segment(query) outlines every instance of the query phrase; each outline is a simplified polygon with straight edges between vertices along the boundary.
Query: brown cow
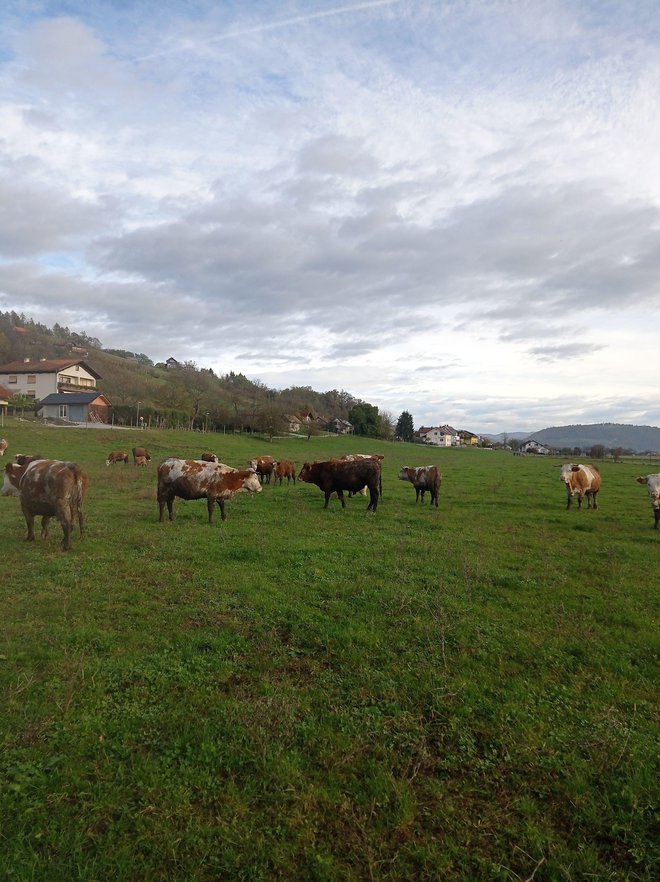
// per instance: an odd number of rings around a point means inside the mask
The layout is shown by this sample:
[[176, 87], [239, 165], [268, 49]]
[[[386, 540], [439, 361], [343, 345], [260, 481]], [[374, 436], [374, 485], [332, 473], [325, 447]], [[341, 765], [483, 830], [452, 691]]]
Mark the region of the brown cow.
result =
[[34, 516], [42, 516], [42, 539], [48, 536], [48, 525], [51, 517], [57, 517], [63, 529], [63, 548], [68, 551], [71, 546], [71, 536], [74, 523], [77, 517], [81, 536], [85, 533], [82, 507], [89, 484], [88, 477], [75, 463], [51, 460], [36, 460], [24, 466], [13, 463], [6, 465], [2, 494], [19, 496], [28, 531], [26, 541], [34, 541]]
[[416, 504], [420, 498], [423, 504], [424, 499], [424, 493], [429, 490], [431, 498], [431, 506], [435, 505], [437, 509], [441, 480], [441, 473], [435, 465], [418, 467], [402, 467], [398, 475], [399, 480], [407, 480], [412, 483], [416, 491]]
[[567, 490], [567, 509], [571, 508], [572, 496], [578, 495], [578, 508], [581, 508], [583, 496], [587, 496], [588, 508], [597, 509], [597, 495], [601, 486], [601, 477], [598, 469], [594, 465], [572, 464], [564, 464], [561, 469], [560, 480], [566, 484]]
[[[135, 465], [146, 465], [146, 463], [151, 461], [151, 458], [146, 448], [140, 447], [135, 447], [131, 449]], [[144, 462], [139, 462], [137, 461], [140, 457], [144, 459]]]
[[146, 457], [142, 455], [139, 455], [135, 457], [135, 466], [141, 466], [146, 467], [147, 463], [147, 457]]
[[212, 523], [215, 502], [220, 506], [222, 521], [226, 519], [224, 502], [239, 492], [261, 492], [262, 488], [255, 471], [251, 469], [234, 469], [222, 463], [207, 463], [196, 460], [184, 460], [172, 457], [160, 462], [158, 469], [157, 499], [159, 506], [159, 521], [163, 522], [165, 504], [168, 508], [169, 520], [173, 521], [173, 501], [177, 497], [187, 500], [206, 498], [209, 523]]
[[266, 483], [270, 484], [272, 475], [274, 470], [274, 465], [275, 461], [273, 457], [269, 455], [263, 455], [249, 460], [248, 463], [250, 468], [254, 469], [262, 483]]
[[206, 462], [211, 462], [215, 463], [219, 462], [218, 455], [209, 452], [201, 453], [200, 460]]
[[8, 442], [4, 438], [0, 438], [0, 456], [4, 456], [6, 450], [8, 446]]
[[274, 471], [275, 483], [277, 486], [278, 480], [281, 487], [283, 478], [287, 478], [287, 484], [289, 484], [292, 479], [295, 485], [296, 479], [295, 466], [295, 462], [287, 460], [280, 460], [274, 464]]
[[112, 451], [108, 456], [106, 462], [106, 466], [109, 466], [118, 462], [123, 462], [124, 464], [128, 464], [129, 458], [129, 453], [122, 451]]
[[[381, 463], [384, 458], [385, 458], [383, 454], [346, 454], [341, 457], [341, 460], [351, 461], [367, 459], [371, 459], [377, 462], [382, 469]], [[382, 483], [382, 471], [381, 469], [381, 476], [379, 479], [379, 492], [381, 498], [383, 496]], [[363, 487], [359, 492], [366, 496], [367, 487]], [[349, 492], [349, 497], [353, 495], [353, 492]]]
[[352, 461], [338, 460], [323, 461], [304, 464], [298, 476], [300, 480], [317, 485], [325, 495], [325, 502], [324, 509], [328, 507], [330, 497], [334, 491], [340, 500], [343, 508], [345, 508], [344, 491], [356, 492], [366, 485], [369, 489], [370, 499], [367, 510], [376, 511], [379, 496], [380, 466], [378, 462], [369, 458]]

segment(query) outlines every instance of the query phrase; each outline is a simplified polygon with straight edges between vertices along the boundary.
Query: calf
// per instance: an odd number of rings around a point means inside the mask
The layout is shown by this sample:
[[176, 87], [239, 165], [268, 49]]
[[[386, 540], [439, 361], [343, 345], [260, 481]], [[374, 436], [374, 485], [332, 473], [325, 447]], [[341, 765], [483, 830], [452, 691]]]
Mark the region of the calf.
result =
[[266, 483], [270, 484], [272, 473], [273, 475], [275, 461], [273, 457], [269, 455], [265, 455], [251, 459], [248, 463], [250, 468], [254, 469], [262, 483]]
[[379, 463], [371, 459], [362, 459], [353, 461], [339, 460], [322, 461], [304, 464], [298, 476], [300, 480], [317, 485], [325, 495], [325, 507], [327, 509], [332, 492], [336, 492], [343, 508], [345, 508], [344, 491], [356, 492], [366, 485], [369, 490], [370, 498], [367, 510], [376, 511], [379, 496], [380, 468]]
[[157, 497], [159, 508], [159, 521], [163, 522], [165, 505], [167, 505], [169, 520], [173, 521], [173, 501], [177, 497], [187, 500], [207, 498], [208, 520], [212, 524], [215, 502], [220, 506], [222, 521], [226, 519], [224, 503], [238, 492], [260, 492], [262, 488], [255, 471], [251, 469], [235, 469], [221, 463], [208, 463], [200, 461], [169, 458], [162, 461], [158, 467]]
[[279, 483], [281, 487], [283, 478], [287, 478], [287, 484], [289, 484], [292, 479], [294, 483], [296, 482], [295, 465], [294, 461], [283, 460], [274, 463], [274, 470], [275, 484]]
[[129, 453], [122, 451], [112, 451], [108, 456], [106, 462], [106, 466], [109, 466], [118, 462], [123, 462], [124, 464], [128, 464], [129, 458]]
[[6, 439], [2, 438], [1, 440], [0, 438], [0, 456], [4, 456], [6, 450], [8, 446], [8, 441], [7, 443]]
[[201, 453], [200, 459], [201, 461], [208, 462], [218, 463], [219, 460], [217, 455], [209, 452]]
[[660, 528], [660, 473], [637, 477], [637, 482], [647, 485], [647, 488], [654, 514], [654, 527], [656, 530]]
[[139, 466], [146, 467], [147, 463], [147, 457], [146, 457], [142, 455], [139, 455], [135, 457], [135, 466]]
[[42, 516], [42, 539], [48, 536], [48, 525], [51, 517], [57, 517], [63, 529], [63, 548], [68, 551], [71, 546], [71, 536], [74, 523], [77, 517], [81, 536], [85, 533], [82, 507], [89, 484], [88, 477], [75, 463], [51, 460], [36, 460], [26, 465], [11, 463], [6, 466], [2, 494], [19, 496], [28, 531], [26, 541], [34, 541], [34, 516]]
[[578, 508], [581, 508], [583, 496], [587, 497], [588, 508], [597, 509], [597, 495], [601, 486], [601, 477], [598, 469], [594, 465], [572, 464], [564, 464], [561, 469], [560, 480], [566, 484], [567, 492], [567, 510], [571, 505], [573, 496], [578, 496]]
[[416, 493], [416, 504], [421, 498], [422, 504], [424, 501], [424, 493], [429, 490], [431, 498], [431, 506], [438, 507], [438, 503], [441, 480], [441, 474], [437, 466], [433, 465], [418, 467], [402, 467], [398, 475], [398, 480], [407, 480], [411, 482], [415, 489]]
[[[135, 465], [146, 465], [146, 463], [151, 461], [151, 458], [146, 448], [140, 447], [135, 447], [131, 449]], [[144, 459], [144, 462], [137, 463], [140, 457]]]

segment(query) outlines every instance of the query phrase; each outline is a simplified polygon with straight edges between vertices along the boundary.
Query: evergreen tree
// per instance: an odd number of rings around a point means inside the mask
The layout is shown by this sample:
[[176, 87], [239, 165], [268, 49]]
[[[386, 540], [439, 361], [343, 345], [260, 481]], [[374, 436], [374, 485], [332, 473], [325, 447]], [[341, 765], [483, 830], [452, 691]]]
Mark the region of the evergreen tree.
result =
[[412, 415], [407, 411], [404, 410], [399, 417], [397, 421], [395, 433], [398, 438], [404, 441], [414, 441], [414, 428]]

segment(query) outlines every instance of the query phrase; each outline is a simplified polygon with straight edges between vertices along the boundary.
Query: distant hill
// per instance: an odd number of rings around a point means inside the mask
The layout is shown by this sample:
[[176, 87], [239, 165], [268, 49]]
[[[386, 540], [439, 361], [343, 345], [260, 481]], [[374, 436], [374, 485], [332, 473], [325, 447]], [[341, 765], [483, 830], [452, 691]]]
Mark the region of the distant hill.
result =
[[[595, 445], [601, 444], [609, 449], [621, 448], [635, 452], [660, 451], [660, 427], [642, 426], [613, 423], [598, 423], [596, 424], [581, 424], [551, 427], [528, 433], [521, 438], [534, 438], [552, 447], [561, 448], [569, 448], [578, 447], [585, 450]], [[520, 433], [509, 433], [508, 438], [521, 437]]]

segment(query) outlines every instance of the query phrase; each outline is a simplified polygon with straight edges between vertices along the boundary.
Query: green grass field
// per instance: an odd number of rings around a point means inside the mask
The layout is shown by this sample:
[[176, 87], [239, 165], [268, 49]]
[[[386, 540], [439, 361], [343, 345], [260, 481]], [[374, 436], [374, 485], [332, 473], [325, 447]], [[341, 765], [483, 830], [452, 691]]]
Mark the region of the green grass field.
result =
[[[60, 525], [53, 523], [48, 540], [27, 544], [18, 499], [0, 498], [2, 549], [0, 644], [0, 879], [52, 882], [216, 882], [220, 880], [649, 880], [657, 878], [658, 719], [657, 714], [657, 597], [660, 545], [646, 491], [633, 478], [659, 468], [647, 464], [603, 462], [599, 511], [567, 510], [556, 460], [479, 450], [437, 450], [363, 439], [260, 440], [242, 436], [49, 428], [8, 418], [1, 432], [10, 444], [4, 463], [18, 451], [77, 461], [90, 475], [86, 537], [75, 534], [71, 553], [62, 552]], [[265, 486], [261, 494], [241, 494], [227, 505], [228, 521], [208, 526], [205, 501], [175, 503], [176, 522], [158, 524], [155, 462], [167, 455], [196, 457], [207, 448], [235, 467], [259, 452], [302, 461], [353, 452], [382, 452], [384, 496], [374, 516], [361, 495], [324, 511], [322, 494], [311, 485]], [[400, 466], [434, 462], [443, 473], [439, 510], [416, 504], [413, 486], [395, 479]], [[147, 469], [104, 465], [108, 451], [146, 444], [154, 459]]]

